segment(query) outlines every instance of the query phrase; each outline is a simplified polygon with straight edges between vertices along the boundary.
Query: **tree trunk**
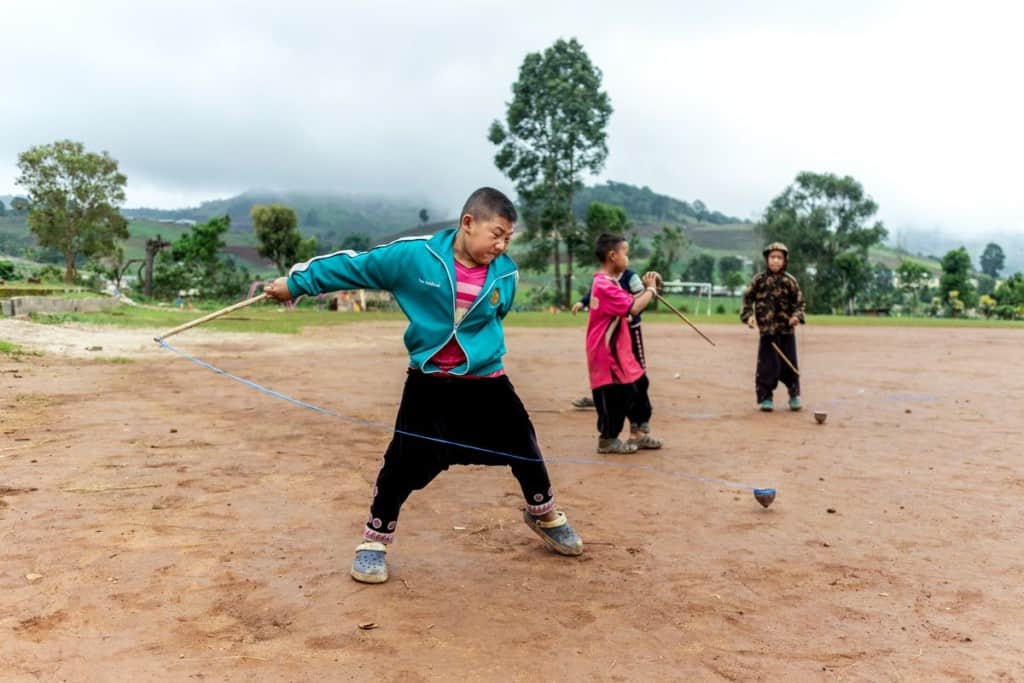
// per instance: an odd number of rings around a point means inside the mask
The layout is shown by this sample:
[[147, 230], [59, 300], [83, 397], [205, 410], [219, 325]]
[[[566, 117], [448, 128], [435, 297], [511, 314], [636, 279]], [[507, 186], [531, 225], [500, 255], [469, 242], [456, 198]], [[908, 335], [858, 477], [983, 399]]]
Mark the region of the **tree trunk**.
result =
[[65, 250], [64, 255], [66, 268], [64, 278], [65, 283], [71, 283], [74, 281], [76, 273], [75, 264], [75, 254]]
[[573, 293], [572, 290], [573, 268], [574, 255], [571, 244], [567, 241], [567, 271], [565, 276], [564, 295], [564, 306], [571, 309]]
[[555, 273], [554, 275], [555, 289], [555, 295], [554, 300], [556, 305], [562, 300], [561, 287], [560, 246], [558, 237], [554, 236], [552, 239], [553, 243], [553, 249]]
[[163, 240], [159, 234], [155, 239], [150, 239], [146, 241], [146, 245], [144, 269], [144, 293], [146, 297], [153, 297], [153, 271], [155, 256], [162, 249], [170, 245], [170, 243]]
[[[572, 186], [570, 183], [569, 188], [569, 239], [565, 241], [565, 297], [564, 304], [566, 308], [572, 308], [572, 242], [575, 238], [575, 215], [572, 211]], [[571, 163], [569, 165], [569, 181], [571, 182], [574, 176], [575, 172]]]

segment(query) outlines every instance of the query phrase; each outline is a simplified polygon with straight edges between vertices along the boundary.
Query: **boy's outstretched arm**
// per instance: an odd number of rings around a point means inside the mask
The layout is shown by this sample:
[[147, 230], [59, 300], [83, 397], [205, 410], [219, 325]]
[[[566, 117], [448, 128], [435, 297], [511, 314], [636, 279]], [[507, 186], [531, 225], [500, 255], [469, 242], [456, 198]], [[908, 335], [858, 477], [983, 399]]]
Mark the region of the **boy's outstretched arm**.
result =
[[316, 257], [308, 261], [293, 266], [288, 276], [279, 278], [265, 288], [266, 293], [281, 301], [285, 301], [303, 294], [312, 295], [333, 291], [357, 289], [393, 290], [399, 275], [403, 269], [404, 256], [409, 248], [415, 248], [416, 242], [404, 241], [376, 247], [365, 252], [341, 251], [328, 255]]

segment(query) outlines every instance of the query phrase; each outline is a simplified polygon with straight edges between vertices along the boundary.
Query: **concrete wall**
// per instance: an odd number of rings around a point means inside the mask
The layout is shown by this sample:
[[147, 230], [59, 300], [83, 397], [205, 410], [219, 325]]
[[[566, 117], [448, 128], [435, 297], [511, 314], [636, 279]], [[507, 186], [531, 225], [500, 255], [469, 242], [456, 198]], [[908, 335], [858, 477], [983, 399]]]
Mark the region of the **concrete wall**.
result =
[[114, 298], [94, 298], [72, 299], [38, 296], [23, 296], [0, 300], [0, 310], [4, 316], [11, 317], [36, 313], [96, 312], [116, 308], [120, 303]]

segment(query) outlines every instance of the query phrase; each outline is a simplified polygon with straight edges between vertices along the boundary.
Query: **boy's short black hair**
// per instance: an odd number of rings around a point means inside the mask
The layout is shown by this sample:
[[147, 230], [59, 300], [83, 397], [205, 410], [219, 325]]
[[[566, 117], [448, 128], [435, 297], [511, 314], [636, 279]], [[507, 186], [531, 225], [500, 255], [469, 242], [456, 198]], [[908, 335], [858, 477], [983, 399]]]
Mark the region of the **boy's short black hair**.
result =
[[595, 246], [595, 254], [599, 262], [604, 263], [610, 253], [616, 250], [626, 239], [620, 235], [604, 233], [598, 237]]
[[518, 213], [512, 201], [503, 193], [496, 189], [489, 187], [482, 187], [473, 192], [466, 201], [459, 218], [468, 214], [477, 220], [488, 220], [496, 216], [504, 218], [514, 224], [518, 219]]

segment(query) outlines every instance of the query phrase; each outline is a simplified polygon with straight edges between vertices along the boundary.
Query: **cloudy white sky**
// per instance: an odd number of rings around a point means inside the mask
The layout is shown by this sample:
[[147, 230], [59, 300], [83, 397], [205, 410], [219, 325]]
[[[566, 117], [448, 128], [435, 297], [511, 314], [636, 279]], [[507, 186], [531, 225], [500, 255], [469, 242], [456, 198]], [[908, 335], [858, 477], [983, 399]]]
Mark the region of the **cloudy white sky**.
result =
[[609, 128], [610, 156], [601, 177], [641, 185], [742, 217], [753, 217], [803, 169], [856, 176], [881, 206], [880, 217], [893, 229], [939, 229], [964, 236], [1024, 230], [1024, 193], [1019, 165], [1024, 155], [1024, 91], [1021, 86], [1023, 8], [1012, 2], [778, 0], [774, 2], [711, 0], [616, 3], [531, 1], [309, 2], [36, 2], [5, 3], [0, 24], [0, 194], [15, 194], [16, 154], [33, 145], [68, 137], [113, 154], [129, 178], [128, 204], [174, 208], [256, 187], [401, 194], [421, 197], [441, 211], [455, 210], [468, 191], [484, 183], [512, 189], [493, 164], [494, 148], [485, 138], [491, 120], [502, 117], [522, 58], [562, 37], [577, 37], [600, 69], [615, 110]]

